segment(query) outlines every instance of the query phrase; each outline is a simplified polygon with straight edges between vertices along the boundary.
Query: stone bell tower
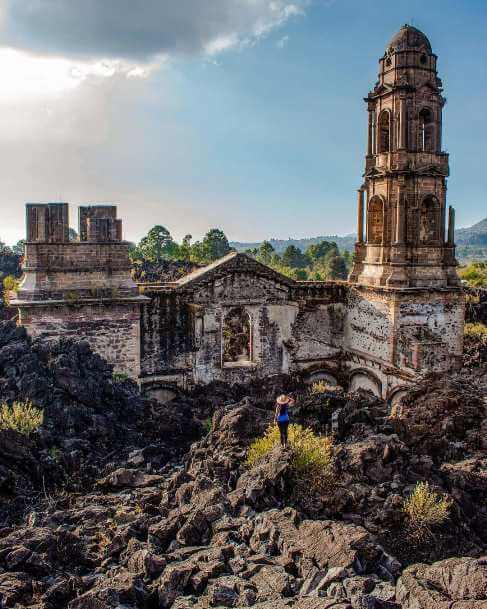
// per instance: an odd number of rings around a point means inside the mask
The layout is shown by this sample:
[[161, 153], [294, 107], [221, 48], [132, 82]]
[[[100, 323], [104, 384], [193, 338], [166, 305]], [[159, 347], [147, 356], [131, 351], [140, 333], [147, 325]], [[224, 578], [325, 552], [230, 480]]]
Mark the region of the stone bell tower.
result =
[[442, 92], [442, 84], [437, 75], [437, 59], [426, 36], [414, 27], [405, 24], [391, 40], [379, 62], [379, 79], [374, 88], [365, 99], [368, 111], [368, 138], [364, 182], [358, 192], [358, 236], [354, 266], [349, 278], [350, 282], [365, 285], [407, 288], [432, 287], [442, 288], [460, 285], [456, 270], [454, 238], [454, 209], [446, 206], [446, 179], [449, 174], [448, 154], [442, 151], [442, 111], [445, 101]]

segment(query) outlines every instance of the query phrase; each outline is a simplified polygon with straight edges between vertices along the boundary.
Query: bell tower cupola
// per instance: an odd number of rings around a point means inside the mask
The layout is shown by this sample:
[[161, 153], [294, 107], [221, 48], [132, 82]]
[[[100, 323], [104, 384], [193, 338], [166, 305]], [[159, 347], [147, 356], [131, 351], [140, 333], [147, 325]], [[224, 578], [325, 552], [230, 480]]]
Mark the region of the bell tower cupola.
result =
[[358, 236], [355, 250], [355, 263], [348, 281], [368, 285], [398, 287], [441, 287], [456, 286], [460, 283], [456, 271], [454, 236], [454, 212], [452, 208], [446, 209], [446, 183], [449, 172], [448, 154], [442, 151], [442, 112], [445, 101], [442, 92], [442, 83], [437, 74], [437, 58], [427, 37], [419, 29], [405, 24], [392, 38], [379, 62], [378, 81], [365, 99], [368, 113], [368, 129], [364, 181], [358, 192]]

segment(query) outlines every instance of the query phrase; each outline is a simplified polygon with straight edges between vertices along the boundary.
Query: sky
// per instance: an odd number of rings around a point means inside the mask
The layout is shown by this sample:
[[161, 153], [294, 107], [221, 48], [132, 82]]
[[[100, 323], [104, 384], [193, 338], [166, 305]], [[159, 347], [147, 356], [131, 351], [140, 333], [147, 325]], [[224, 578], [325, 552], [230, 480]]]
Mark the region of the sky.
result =
[[12, 244], [24, 236], [24, 202], [68, 201], [71, 205], [71, 225], [76, 228], [76, 205], [109, 202], [118, 205], [126, 239], [137, 242], [155, 223], [165, 225], [178, 240], [188, 233], [198, 240], [212, 226], [222, 228], [230, 239], [242, 241], [349, 233], [355, 231], [356, 189], [362, 182], [367, 122], [364, 98], [377, 80], [378, 61], [393, 34], [407, 21], [426, 33], [437, 56], [447, 102], [444, 111], [444, 147], [450, 154], [451, 176], [448, 183], [448, 202], [457, 209], [457, 226], [468, 226], [487, 216], [487, 200], [484, 184], [487, 132], [487, 6], [486, 0], [373, 0], [103, 0], [0, 0], [0, 162], [0, 239]]

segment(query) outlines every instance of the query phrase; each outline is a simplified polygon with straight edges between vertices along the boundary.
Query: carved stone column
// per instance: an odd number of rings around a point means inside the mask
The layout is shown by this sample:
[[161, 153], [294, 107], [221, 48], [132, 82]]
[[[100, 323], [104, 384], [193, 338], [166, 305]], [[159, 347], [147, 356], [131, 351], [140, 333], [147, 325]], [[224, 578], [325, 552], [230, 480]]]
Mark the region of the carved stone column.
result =
[[399, 143], [398, 148], [405, 151], [407, 142], [407, 114], [406, 101], [405, 97], [400, 97], [400, 120], [399, 139]]
[[373, 153], [373, 119], [374, 121], [373, 114], [373, 110], [369, 108], [368, 115], [368, 136], [367, 155], [372, 157]]
[[364, 192], [363, 188], [359, 188], [357, 192], [358, 192], [358, 197], [357, 206], [358, 210], [357, 227], [357, 243], [364, 243]]

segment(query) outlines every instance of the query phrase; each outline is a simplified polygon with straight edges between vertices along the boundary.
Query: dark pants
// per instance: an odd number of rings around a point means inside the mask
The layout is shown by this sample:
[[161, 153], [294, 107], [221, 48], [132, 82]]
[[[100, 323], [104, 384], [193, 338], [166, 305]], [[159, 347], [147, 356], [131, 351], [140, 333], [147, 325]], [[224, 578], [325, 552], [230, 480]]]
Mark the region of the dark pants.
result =
[[278, 421], [278, 428], [279, 426], [281, 445], [283, 446], [287, 446], [288, 440], [288, 431], [289, 421]]

